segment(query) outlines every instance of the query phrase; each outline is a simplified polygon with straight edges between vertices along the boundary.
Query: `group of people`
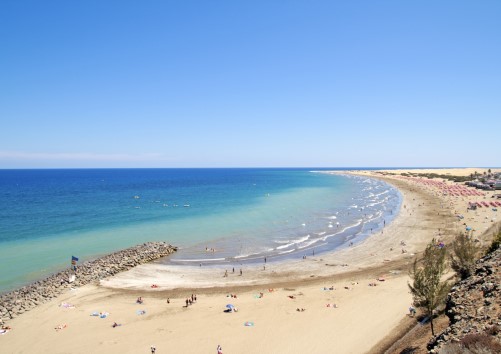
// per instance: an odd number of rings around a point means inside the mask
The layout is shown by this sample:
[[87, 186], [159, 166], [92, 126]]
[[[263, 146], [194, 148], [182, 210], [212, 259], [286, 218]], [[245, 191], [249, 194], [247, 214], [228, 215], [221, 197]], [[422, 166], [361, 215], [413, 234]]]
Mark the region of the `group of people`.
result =
[[[228, 272], [226, 269], [223, 277], [228, 277]], [[239, 274], [241, 277], [243, 274], [243, 273], [242, 269], [240, 269]], [[232, 271], [232, 273], [235, 273], [235, 269], [233, 266]]]
[[[186, 303], [186, 307], [187, 307], [191, 305], [197, 301], [197, 296], [193, 294], [191, 294], [191, 297], [186, 298], [185, 303]], [[169, 303], [169, 300], [168, 301]]]
[[0, 334], [5, 334], [9, 331], [13, 329], [11, 327], [6, 325], [2, 325], [0, 329]]

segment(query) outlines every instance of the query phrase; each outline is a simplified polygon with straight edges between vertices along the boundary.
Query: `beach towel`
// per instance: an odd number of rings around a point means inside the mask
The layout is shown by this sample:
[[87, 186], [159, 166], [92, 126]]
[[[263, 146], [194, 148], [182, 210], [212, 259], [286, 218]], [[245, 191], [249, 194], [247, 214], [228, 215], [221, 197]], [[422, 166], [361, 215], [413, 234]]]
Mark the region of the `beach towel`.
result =
[[101, 318], [105, 318], [110, 314], [107, 312], [102, 312], [104, 313], [100, 313], [99, 317]]
[[146, 314], [146, 311], [144, 310], [138, 310], [136, 311], [137, 315], [142, 315]]
[[69, 303], [66, 303], [64, 302], [60, 304], [60, 307], [72, 309], [76, 307], [75, 306]]

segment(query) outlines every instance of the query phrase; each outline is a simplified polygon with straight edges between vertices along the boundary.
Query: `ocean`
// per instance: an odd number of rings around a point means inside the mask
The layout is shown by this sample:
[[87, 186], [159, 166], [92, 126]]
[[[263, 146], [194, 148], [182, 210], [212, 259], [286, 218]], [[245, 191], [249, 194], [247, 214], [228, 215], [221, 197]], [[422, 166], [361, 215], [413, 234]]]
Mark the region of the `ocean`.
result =
[[0, 170], [0, 292], [16, 288], [70, 266], [72, 256], [79, 257], [79, 263], [121, 249], [148, 241], [166, 241], [180, 248], [178, 252], [162, 261], [168, 264], [216, 266], [262, 261], [265, 257], [271, 262], [332, 251], [361, 241], [387, 224], [397, 215], [401, 202], [399, 191], [384, 182], [368, 178], [339, 174], [328, 174], [321, 170], [301, 169], [230, 169], [86, 169]]

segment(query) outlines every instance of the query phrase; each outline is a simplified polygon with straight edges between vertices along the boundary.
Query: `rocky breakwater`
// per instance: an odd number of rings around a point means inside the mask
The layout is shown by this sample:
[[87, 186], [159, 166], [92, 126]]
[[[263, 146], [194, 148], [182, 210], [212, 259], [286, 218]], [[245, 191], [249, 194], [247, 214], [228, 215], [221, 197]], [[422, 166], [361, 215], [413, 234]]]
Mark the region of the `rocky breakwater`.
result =
[[448, 328], [429, 343], [428, 348], [431, 353], [443, 352], [444, 348], [450, 345], [468, 346], [475, 341], [480, 341], [490, 346], [495, 346], [498, 350], [501, 346], [497, 345], [501, 340], [501, 248], [477, 261], [473, 275], [454, 286], [449, 293], [446, 305], [446, 314], [449, 318], [450, 324]]
[[[150, 262], [175, 252], [177, 248], [164, 242], [149, 242], [109, 254], [92, 261], [88, 261], [76, 267], [76, 271], [68, 269], [60, 272], [21, 288], [1, 295], [0, 298], [0, 323], [7, 321], [31, 309], [56, 297], [71, 287], [75, 288], [81, 286], [112, 276], [120, 272], [128, 270], [138, 265]], [[74, 275], [74, 280], [70, 280]]]

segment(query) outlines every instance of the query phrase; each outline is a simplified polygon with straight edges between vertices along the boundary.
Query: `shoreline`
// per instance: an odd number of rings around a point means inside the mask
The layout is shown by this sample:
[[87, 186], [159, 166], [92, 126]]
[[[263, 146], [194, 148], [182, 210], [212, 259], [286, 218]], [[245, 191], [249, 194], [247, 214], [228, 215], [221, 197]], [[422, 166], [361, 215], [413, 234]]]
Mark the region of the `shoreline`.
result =
[[[348, 246], [351, 241], [358, 243], [370, 236], [370, 229], [375, 231], [383, 226], [383, 220], [390, 222], [398, 212], [401, 196], [398, 189], [379, 180], [373, 179], [369, 188], [374, 192], [372, 201], [366, 199], [368, 192], [362, 199], [360, 195], [343, 201], [337, 207], [321, 211], [312, 211], [308, 217], [294, 220], [295, 226], [282, 235], [280, 229], [268, 239], [259, 236], [254, 239], [250, 236], [239, 243], [240, 250], [233, 248], [237, 253], [227, 252], [226, 248], [231, 244], [240, 242], [238, 237], [231, 239], [222, 238], [187, 246], [187, 255], [184, 247], [180, 247], [179, 251], [172, 257], [161, 262], [169, 266], [183, 266], [197, 268], [201, 265], [205, 267], [223, 268], [258, 266], [263, 263], [265, 257], [269, 263], [285, 263], [299, 259], [303, 256], [307, 256], [332, 253]], [[339, 171], [336, 175], [351, 181], [359, 193], [363, 193], [367, 185], [363, 181], [367, 178]], [[256, 247], [252, 251], [242, 252], [242, 246], [250, 242]], [[323, 171], [308, 171], [312, 173], [323, 174], [325, 179], [334, 174]], [[291, 227], [288, 220], [277, 220], [277, 223], [284, 223], [283, 227]], [[383, 200], [378, 199], [381, 194], [387, 195]], [[381, 187], [390, 190], [379, 193]], [[307, 225], [316, 225], [310, 229], [306, 228]], [[317, 197], [326, 199], [325, 195]], [[282, 237], [277, 237], [277, 232]], [[379, 206], [373, 209], [374, 205]]]
[[[170, 291], [180, 288], [199, 289], [235, 287], [256, 287], [273, 283], [277, 284], [298, 281], [312, 281], [312, 278], [322, 278], [345, 273], [356, 273], [362, 269], [372, 269], [377, 272], [378, 268], [385, 269], [405, 265], [414, 259], [416, 252], [428, 242], [417, 242], [413, 240], [408, 240], [405, 247], [406, 253], [401, 252], [400, 238], [396, 235], [402, 227], [411, 228], [416, 224], [412, 219], [412, 213], [403, 214], [411, 208], [411, 203], [401, 189], [403, 185], [384, 180], [393, 187], [399, 189], [402, 196], [402, 200], [399, 213], [390, 224], [360, 242], [352, 246], [313, 256], [309, 254], [305, 259], [290, 259], [282, 261], [266, 263], [266, 269], [263, 268], [264, 263], [243, 265], [244, 277], [239, 276], [240, 267], [235, 267], [235, 274], [232, 270], [232, 265], [227, 265], [228, 277], [224, 277], [225, 269], [223, 265], [206, 267], [183, 265], [147, 264], [141, 265], [125, 273], [118, 274], [112, 278], [101, 281], [101, 286], [117, 289], [144, 290], [148, 291], [148, 286], [154, 283], [158, 284], [163, 291]], [[431, 217], [424, 210], [415, 210], [419, 215], [423, 213], [423, 219]], [[429, 224], [428, 220], [419, 223]], [[427, 225], [427, 230], [433, 226]], [[404, 205], [409, 205], [408, 210]]]
[[[98, 258], [94, 260], [89, 261], [77, 266], [75, 261], [74, 269], [69, 269], [63, 270], [49, 276], [17, 289], [0, 294], [0, 323], [10, 320], [60, 295], [66, 291], [75, 289], [97, 281], [107, 276], [111, 276], [130, 269], [140, 264], [147, 263], [176, 252], [176, 248], [165, 242], [148, 242], [136, 246], [127, 248]], [[79, 258], [74, 258], [76, 262]]]
[[[1, 345], [14, 353], [20, 352], [47, 351], [57, 342], [60, 353], [83, 353], [91, 350], [97, 353], [119, 352], [124, 353], [146, 352], [153, 343], [160, 352], [170, 351], [200, 353], [213, 352], [219, 343], [225, 352], [242, 353], [273, 353], [320, 352], [359, 353], [368, 352], [402, 322], [412, 299], [407, 289], [408, 267], [431, 239], [441, 237], [446, 244], [463, 226], [456, 216], [457, 209], [468, 201], [444, 196], [412, 180], [401, 179], [397, 176], [380, 176], [377, 171], [357, 171], [362, 175], [373, 178], [381, 178], [399, 189], [403, 199], [399, 215], [379, 233], [354, 246], [329, 254], [324, 254], [280, 265], [271, 263], [243, 269], [243, 275], [239, 276], [239, 268], [224, 278], [221, 269], [199, 269], [163, 272], [153, 264], [141, 265], [103, 281], [99, 286], [87, 285], [74, 292], [68, 292], [9, 322], [14, 330], [0, 338]], [[479, 234], [494, 223], [484, 217], [491, 214], [486, 210], [480, 210], [475, 213], [466, 215], [463, 220]], [[184, 300], [192, 293], [198, 294], [198, 301], [192, 306], [184, 307]], [[107, 310], [110, 318], [101, 319], [89, 317], [90, 312]], [[238, 312], [229, 314], [222, 311], [229, 302], [240, 308]], [[57, 305], [64, 302], [76, 305], [74, 310], [64, 309]], [[133, 303], [138, 296], [145, 297], [145, 305], [141, 306]], [[134, 312], [143, 307], [147, 313], [140, 317]], [[68, 326], [58, 332], [53, 328], [63, 323]], [[118, 328], [110, 328], [114, 321], [124, 325]], [[250, 328], [243, 325], [248, 320], [256, 324]], [[230, 298], [228, 294], [238, 294], [238, 298]], [[170, 298], [170, 304], [166, 304], [166, 298]], [[295, 311], [303, 307], [306, 311]]]
[[[23, 238], [6, 242], [0, 256], [2, 260], [0, 293], [15, 290], [66, 268], [69, 255], [73, 253], [83, 259], [95, 259], [107, 253], [114, 252], [141, 242], [156, 240], [167, 241], [179, 247], [178, 252], [166, 262], [176, 264], [185, 258], [192, 265], [219, 263], [212, 260], [221, 256], [221, 264], [246, 262], [258, 264], [266, 256], [269, 262], [275, 259], [302, 257], [303, 253], [311, 253], [314, 246], [316, 254], [321, 248], [330, 249], [339, 246], [336, 242], [352, 235], [361, 228], [356, 226], [363, 213], [355, 210], [347, 215], [351, 204], [363, 205], [370, 203], [367, 193], [361, 192], [368, 183], [357, 187], [363, 179], [333, 177], [292, 169], [283, 175], [297, 187], [303, 185], [307, 193], [298, 188], [287, 189], [261, 187], [272, 195], [254, 191], [255, 186], [249, 187], [258, 204], [250, 203], [245, 192], [234, 194], [243, 198], [234, 202], [223, 199], [219, 200], [209, 193], [206, 204], [199, 202], [186, 209], [165, 208], [153, 197], [138, 199], [163, 217], [142, 222], [131, 222], [124, 225], [111, 223], [107, 226], [78, 230], [68, 227], [68, 233], [56, 233], [47, 237]], [[353, 184], [352, 188], [359, 196], [351, 200], [352, 193], [345, 193], [346, 198], [337, 197], [337, 184]], [[396, 214], [397, 192], [391, 191], [390, 204], [386, 208]], [[129, 209], [138, 202], [126, 193], [122, 209]], [[141, 210], [131, 210], [133, 214], [154, 216], [146, 206], [141, 206]], [[227, 210], [216, 214], [211, 205], [218, 206], [220, 202]], [[382, 221], [382, 217], [373, 221], [364, 219], [365, 228]], [[381, 205], [375, 205], [367, 215], [380, 214]], [[258, 173], [251, 171], [249, 176], [263, 179]], [[203, 252], [206, 246], [214, 248], [216, 252]], [[380, 182], [374, 182], [373, 188], [384, 188]], [[10, 233], [12, 239], [17, 236], [14, 228]], [[296, 255], [287, 252], [297, 247]], [[193, 218], [190, 225], [182, 220]], [[207, 209], [211, 209], [213, 214], [207, 214]], [[382, 199], [390, 194], [373, 199]]]

